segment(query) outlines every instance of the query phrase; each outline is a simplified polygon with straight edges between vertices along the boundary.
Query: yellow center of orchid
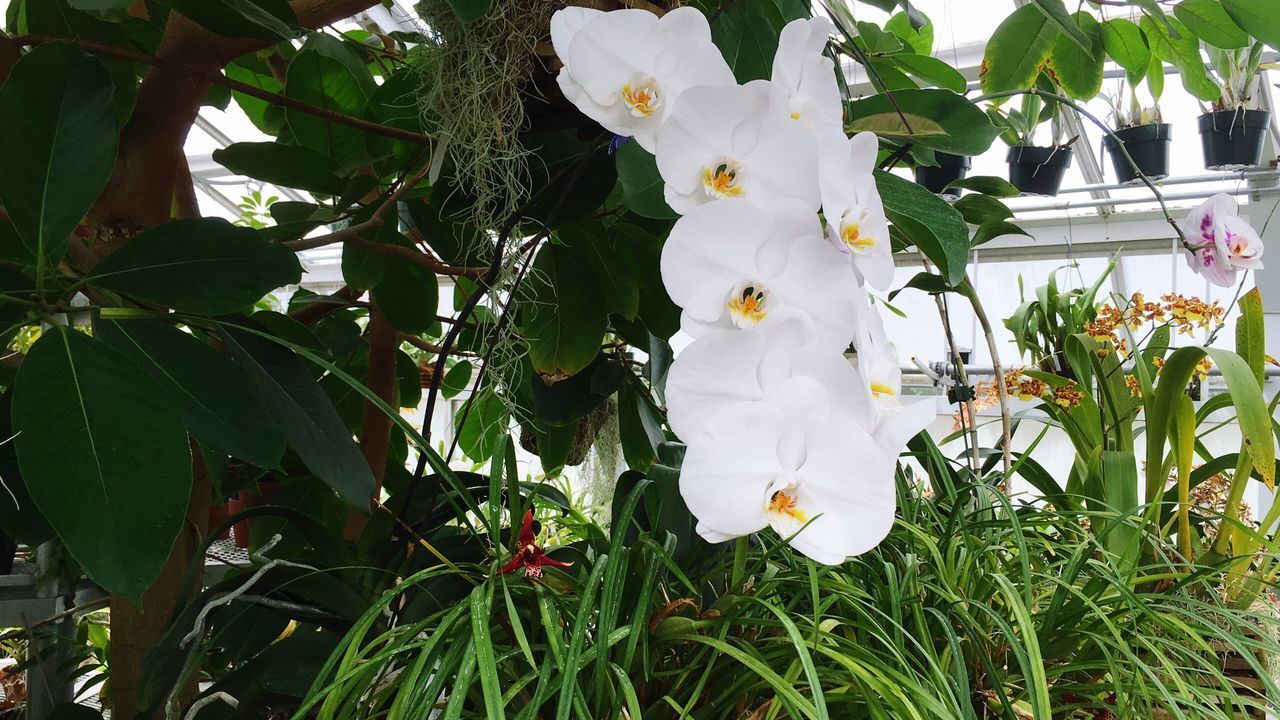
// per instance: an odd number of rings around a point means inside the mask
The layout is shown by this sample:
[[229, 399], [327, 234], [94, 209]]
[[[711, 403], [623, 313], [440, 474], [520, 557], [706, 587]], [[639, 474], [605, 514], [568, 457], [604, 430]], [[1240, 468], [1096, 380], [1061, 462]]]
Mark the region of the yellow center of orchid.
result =
[[799, 112], [794, 112], [790, 113], [790, 118], [794, 120], [798, 120], [801, 119], [801, 113]]
[[876, 401], [891, 402], [896, 403], [898, 394], [895, 388], [888, 384], [880, 382], [871, 382], [870, 387], [873, 397]]
[[731, 320], [736, 327], [743, 328], [749, 327], [759, 324], [766, 316], [768, 311], [766, 307], [768, 294], [763, 285], [757, 282], [749, 282], [744, 284], [731, 295], [727, 305], [730, 312]]
[[841, 240], [846, 247], [853, 252], [862, 253], [874, 247], [877, 243], [876, 239], [861, 233], [860, 223], [855, 222], [847, 222], [842, 223], [840, 235]]
[[629, 108], [632, 115], [638, 117], [649, 117], [656, 111], [660, 102], [660, 98], [656, 85], [651, 78], [647, 78], [633, 86], [631, 83], [623, 84], [622, 98], [625, 105]]
[[807, 514], [797, 507], [797, 499], [784, 491], [777, 491], [772, 494], [766, 509], [767, 514], [779, 515], [793, 519], [801, 523], [807, 522]]
[[737, 197], [743, 194], [744, 190], [739, 181], [740, 169], [736, 163], [730, 160], [726, 160], [703, 168], [703, 188], [709, 196], [717, 198], [728, 198]]

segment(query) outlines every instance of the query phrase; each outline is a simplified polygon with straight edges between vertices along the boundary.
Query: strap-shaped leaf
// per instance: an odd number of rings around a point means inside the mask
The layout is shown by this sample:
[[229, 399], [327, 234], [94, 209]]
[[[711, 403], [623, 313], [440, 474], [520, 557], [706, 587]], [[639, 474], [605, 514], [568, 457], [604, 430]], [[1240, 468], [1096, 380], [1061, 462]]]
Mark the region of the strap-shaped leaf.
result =
[[143, 371], [103, 343], [68, 328], [57, 326], [48, 329], [27, 354], [15, 383], [12, 412], [19, 462], [32, 498], [89, 577], [109, 591], [138, 600], [166, 562], [184, 518], [192, 483], [190, 449], [185, 429], [166, 396]]

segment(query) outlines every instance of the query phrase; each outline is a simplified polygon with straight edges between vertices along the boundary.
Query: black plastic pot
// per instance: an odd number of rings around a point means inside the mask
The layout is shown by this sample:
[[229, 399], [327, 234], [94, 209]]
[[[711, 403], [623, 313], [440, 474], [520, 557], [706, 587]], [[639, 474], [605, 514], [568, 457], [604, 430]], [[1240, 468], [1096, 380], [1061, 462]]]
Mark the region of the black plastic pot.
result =
[[1007, 158], [1010, 175], [1010, 182], [1024, 194], [1033, 195], [1056, 196], [1060, 187], [1064, 176], [1072, 161], [1073, 152], [1070, 147], [1015, 146], [1010, 148]]
[[949, 195], [953, 197], [960, 197], [961, 191], [957, 188], [947, 189], [947, 185], [966, 176], [972, 162], [968, 156], [958, 155], [941, 152], [935, 152], [935, 158], [938, 163], [938, 167], [917, 166], [915, 170], [915, 181], [933, 193]]
[[1263, 144], [1270, 120], [1270, 112], [1257, 110], [1234, 110], [1209, 113], [1201, 116], [1198, 121], [1204, 155], [1205, 167], [1210, 170], [1227, 170], [1257, 167], [1260, 163]]
[[1104, 137], [1104, 144], [1110, 154], [1119, 183], [1130, 183], [1139, 180], [1139, 175], [1120, 150], [1121, 142], [1143, 175], [1150, 179], [1165, 178], [1169, 173], [1169, 154], [1171, 139], [1171, 124], [1148, 124], [1116, 130], [1115, 135], [1120, 139], [1119, 143], [1109, 135]]

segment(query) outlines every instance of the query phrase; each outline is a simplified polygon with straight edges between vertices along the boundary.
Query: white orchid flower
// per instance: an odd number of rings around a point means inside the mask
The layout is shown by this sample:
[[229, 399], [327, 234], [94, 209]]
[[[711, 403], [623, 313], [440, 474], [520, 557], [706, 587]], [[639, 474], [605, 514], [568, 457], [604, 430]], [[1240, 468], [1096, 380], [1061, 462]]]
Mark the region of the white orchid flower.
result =
[[771, 527], [804, 554], [824, 564], [835, 564], [874, 548], [887, 534], [893, 525], [896, 502], [894, 475], [896, 462], [853, 416], [831, 411], [828, 390], [814, 378], [796, 376], [777, 385], [765, 401], [744, 412], [733, 410], [709, 421], [706, 432], [687, 448], [681, 471], [680, 492], [698, 522], [698, 532], [710, 542], [720, 542]]
[[894, 269], [888, 222], [874, 176], [879, 140], [872, 132], [862, 132], [849, 139], [839, 133], [827, 135], [822, 141], [819, 174], [820, 195], [831, 241], [841, 252], [847, 254], [860, 275], [875, 290], [886, 290], [892, 284]]
[[754, 81], [744, 86], [696, 86], [683, 93], [657, 138], [656, 163], [665, 184], [664, 195], [672, 210], [685, 215], [701, 205], [724, 199], [747, 199], [765, 206], [784, 200], [802, 201], [811, 212], [818, 210], [818, 145], [810, 132], [777, 110], [788, 105], [781, 89], [767, 81]]
[[779, 36], [779, 43], [772, 66], [771, 81], [784, 92], [788, 101], [788, 116], [819, 136], [832, 132], [843, 132], [843, 109], [833, 61], [822, 54], [835, 27], [828, 19], [816, 18], [794, 20], [785, 26]]
[[1193, 271], [1204, 276], [1212, 284], [1224, 287], [1233, 287], [1238, 270], [1262, 270], [1263, 243], [1259, 235], [1245, 219], [1240, 217], [1237, 202], [1228, 195], [1220, 193], [1210, 198], [1188, 215], [1179, 225], [1192, 249], [1185, 250], [1188, 262]]
[[908, 403], [902, 401], [902, 371], [896, 352], [886, 336], [882, 320], [875, 308], [864, 303], [860, 307], [859, 332], [853, 342], [856, 353], [855, 363], [859, 373], [866, 383], [875, 417], [873, 434], [882, 449], [896, 456], [911, 438], [926, 428], [937, 416], [936, 404], [931, 398]]
[[874, 416], [866, 383], [857, 370], [828, 345], [817, 342], [812, 322], [802, 312], [782, 310], [755, 331], [713, 330], [680, 352], [669, 370], [665, 388], [670, 426], [687, 443], [697, 443], [717, 417], [730, 419], [749, 414], [762, 403], [783, 383], [797, 377], [808, 377], [817, 381], [828, 391], [833, 411], [855, 417], [866, 429], [871, 427]]
[[812, 320], [818, 341], [837, 352], [846, 347], [857, 329], [859, 296], [856, 276], [840, 254], [824, 239], [818, 218], [803, 202], [785, 201], [767, 210], [745, 200], [704, 205], [675, 222], [661, 255], [661, 274], [670, 298], [683, 309], [682, 328], [695, 338], [715, 327], [749, 329], [758, 326], [779, 310], [790, 308], [801, 311]]
[[575, 7], [560, 9], [551, 18], [552, 43], [563, 65], [557, 79], [563, 93], [579, 110], [614, 134], [632, 137], [649, 152], [655, 151], [655, 135], [684, 91], [694, 85], [733, 85], [736, 78], [711, 39], [708, 21], [699, 10], [689, 7], [676, 8], [660, 18], [647, 11], [630, 9], [607, 12]]

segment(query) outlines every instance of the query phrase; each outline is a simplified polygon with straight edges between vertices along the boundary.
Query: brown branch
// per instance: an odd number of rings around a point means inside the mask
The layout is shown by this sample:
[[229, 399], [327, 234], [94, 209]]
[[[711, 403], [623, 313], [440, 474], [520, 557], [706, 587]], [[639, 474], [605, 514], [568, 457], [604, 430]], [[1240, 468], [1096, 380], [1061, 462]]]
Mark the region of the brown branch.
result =
[[0, 83], [2, 83], [7, 79], [9, 72], [12, 67], [21, 58], [21, 53], [20, 46], [5, 35], [0, 34]]
[[[437, 354], [443, 351], [441, 347], [426, 340], [418, 336], [407, 333], [399, 333], [398, 338], [401, 342], [406, 342], [425, 352], [433, 354]], [[476, 357], [475, 353], [455, 350], [452, 354], [472, 357]]]
[[[396, 331], [375, 303], [370, 308], [368, 331], [369, 350], [366, 386], [377, 397], [391, 407], [396, 404], [396, 351], [399, 344]], [[366, 400], [364, 406], [363, 421], [359, 441], [361, 451], [375, 479], [374, 497], [380, 495], [387, 464], [392, 418], [373, 402]], [[369, 508], [353, 508], [348, 511], [344, 535], [351, 541], [358, 540], [368, 520]]]
[[345, 242], [361, 234], [379, 229], [384, 224], [384, 218], [409, 191], [430, 172], [431, 163], [427, 162], [411, 176], [401, 182], [398, 188], [394, 191], [378, 206], [367, 220], [328, 234], [310, 238], [304, 238], [281, 243], [286, 247], [295, 251], [308, 250], [339, 242]]
[[153, 67], [175, 70], [207, 83], [218, 85], [282, 106], [367, 132], [422, 145], [429, 145], [434, 141], [430, 136], [365, 120], [300, 101], [282, 94], [270, 92], [246, 83], [228, 78], [217, 69], [173, 61], [120, 47], [72, 37], [29, 34], [13, 38], [14, 42], [23, 45], [37, 45], [49, 42], [62, 42], [77, 43], [87, 51], [149, 65]]
[[348, 286], [344, 286], [330, 296], [320, 296], [301, 307], [289, 313], [290, 318], [304, 325], [310, 325], [338, 311], [348, 307], [359, 298], [362, 293]]
[[478, 277], [486, 271], [488, 267], [456, 267], [445, 264], [432, 257], [413, 248], [398, 245], [369, 241], [357, 236], [345, 238], [344, 243], [375, 253], [403, 258], [431, 272], [441, 275], [469, 277]]

